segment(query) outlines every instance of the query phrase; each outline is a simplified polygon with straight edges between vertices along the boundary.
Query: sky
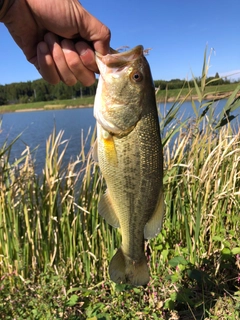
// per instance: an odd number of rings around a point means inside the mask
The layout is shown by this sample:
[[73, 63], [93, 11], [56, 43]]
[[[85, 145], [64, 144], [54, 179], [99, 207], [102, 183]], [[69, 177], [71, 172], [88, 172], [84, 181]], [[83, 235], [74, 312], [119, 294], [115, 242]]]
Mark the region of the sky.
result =
[[[115, 49], [124, 46], [133, 47], [140, 44], [147, 48], [152, 48], [147, 57], [149, 62], [154, 80], [187, 79], [191, 79], [193, 74], [197, 77], [201, 75], [204, 52], [207, 45], [207, 53], [212, 52], [210, 65], [209, 76], [213, 76], [218, 72], [220, 76], [233, 75], [233, 79], [240, 79], [240, 24], [239, 20], [240, 0], [204, 0], [200, 1], [192, 0], [120, 0], [116, 1], [110, 0], [81, 0], [82, 5], [90, 12], [110, 28], [111, 32], [111, 47]], [[41, 78], [37, 71], [26, 59], [20, 48], [14, 42], [4, 25], [0, 22], [0, 85], [23, 81], [30, 81]]]

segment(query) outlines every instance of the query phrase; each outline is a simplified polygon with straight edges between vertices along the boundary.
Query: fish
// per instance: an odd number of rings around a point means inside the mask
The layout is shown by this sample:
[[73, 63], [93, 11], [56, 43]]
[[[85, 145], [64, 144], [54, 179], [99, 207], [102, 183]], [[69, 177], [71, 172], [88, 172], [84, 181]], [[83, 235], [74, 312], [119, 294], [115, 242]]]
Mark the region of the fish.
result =
[[96, 54], [96, 60], [100, 73], [94, 104], [94, 114], [97, 125], [97, 141], [94, 148], [94, 159], [97, 161], [107, 186], [98, 203], [98, 212], [110, 225], [116, 228], [120, 228], [122, 243], [110, 262], [109, 267], [110, 280], [118, 284], [129, 284], [135, 286], [145, 286], [151, 279], [144, 248], [146, 239], [154, 238], [161, 230], [164, 214], [163, 177], [163, 152], [159, 124], [154, 85], [149, 65], [142, 45], [139, 45], [127, 51], [119, 52], [112, 49], [110, 53], [106, 55]]

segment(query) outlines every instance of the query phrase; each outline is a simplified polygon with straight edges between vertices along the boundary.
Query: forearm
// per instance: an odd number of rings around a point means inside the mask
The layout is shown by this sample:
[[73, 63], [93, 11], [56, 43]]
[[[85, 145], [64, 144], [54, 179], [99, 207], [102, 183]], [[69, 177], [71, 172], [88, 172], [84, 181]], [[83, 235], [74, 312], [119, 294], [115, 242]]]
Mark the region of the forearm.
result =
[[8, 10], [11, 6], [13, 4], [14, 0], [0, 0], [0, 22], [3, 22], [3, 19]]

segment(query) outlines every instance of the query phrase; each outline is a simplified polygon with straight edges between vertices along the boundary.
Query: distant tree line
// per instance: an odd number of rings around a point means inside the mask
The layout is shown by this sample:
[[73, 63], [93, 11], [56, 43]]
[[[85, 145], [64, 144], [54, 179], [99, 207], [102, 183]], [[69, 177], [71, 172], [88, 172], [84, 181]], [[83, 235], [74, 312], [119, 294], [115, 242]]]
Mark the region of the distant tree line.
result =
[[69, 87], [61, 82], [56, 85], [52, 85], [48, 83], [42, 79], [37, 80], [25, 82], [7, 84], [5, 85], [0, 85], [0, 105], [14, 104], [19, 103], [28, 103], [40, 101], [46, 101], [68, 99], [76, 98], [86, 96], [91, 96], [95, 95], [97, 84], [97, 82], [90, 87], [86, 87], [82, 86], [79, 82], [73, 86]]
[[[167, 90], [176, 89], [180, 89], [185, 85], [186, 87], [186, 82], [192, 89], [194, 86], [194, 81], [192, 80], [187, 80], [189, 81], [178, 79], [173, 79], [169, 81], [163, 80], [158, 80], [154, 81], [154, 83], [156, 88], [160, 88], [160, 90], [164, 90], [169, 89]], [[208, 77], [207, 80], [208, 82], [215, 79], [215, 81], [210, 84], [212, 85], [217, 85], [230, 84], [231, 82], [229, 79], [225, 78], [220, 78], [218, 73], [216, 73], [214, 77]], [[199, 86], [201, 83], [201, 77], [197, 78], [195, 78], [196, 81]]]
[[[14, 104], [19, 103], [28, 103], [40, 101], [48, 101], [55, 100], [72, 99], [87, 96], [91, 96], [95, 95], [97, 86], [97, 80], [91, 87], [86, 87], [82, 86], [79, 82], [73, 86], [69, 87], [61, 82], [56, 85], [52, 85], [48, 83], [42, 79], [37, 80], [25, 82], [6, 84], [8, 85], [0, 85], [0, 105]], [[169, 81], [163, 80], [155, 80], [154, 83], [156, 88], [160, 88], [160, 90], [166, 90], [182, 88], [186, 82], [185, 80], [173, 79]], [[213, 79], [219, 78], [219, 79], [212, 84], [219, 85], [226, 84], [230, 83], [230, 80], [220, 78], [217, 72], [215, 76], [208, 78], [209, 81]], [[189, 83], [190, 87], [194, 87], [194, 83], [192, 79], [187, 83]], [[201, 81], [201, 78], [197, 78], [196, 80], [199, 85]]]

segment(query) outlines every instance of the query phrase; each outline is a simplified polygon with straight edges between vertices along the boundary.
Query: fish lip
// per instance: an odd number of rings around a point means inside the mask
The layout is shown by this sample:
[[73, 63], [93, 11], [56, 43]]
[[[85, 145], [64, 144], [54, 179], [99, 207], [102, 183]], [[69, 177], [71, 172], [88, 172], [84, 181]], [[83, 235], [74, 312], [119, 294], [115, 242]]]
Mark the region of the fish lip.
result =
[[111, 48], [110, 49], [110, 53], [106, 55], [103, 55], [97, 52], [95, 53], [97, 59], [101, 60], [104, 65], [111, 68], [118, 67], [122, 67], [131, 63], [135, 60], [139, 59], [138, 58], [143, 56], [144, 50], [142, 45], [139, 45], [127, 51], [121, 52], [119, 52]]

